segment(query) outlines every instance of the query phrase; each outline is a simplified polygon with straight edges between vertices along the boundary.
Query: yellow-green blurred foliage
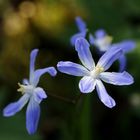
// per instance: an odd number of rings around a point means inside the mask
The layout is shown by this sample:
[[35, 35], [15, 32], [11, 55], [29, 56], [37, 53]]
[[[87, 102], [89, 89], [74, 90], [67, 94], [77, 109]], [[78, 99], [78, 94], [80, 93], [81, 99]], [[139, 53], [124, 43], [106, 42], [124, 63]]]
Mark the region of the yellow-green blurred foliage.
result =
[[59, 35], [64, 36], [65, 28], [69, 23], [69, 22], [73, 22], [74, 18], [78, 13], [82, 13], [82, 9], [76, 7], [75, 2], [76, 1], [55, 1], [55, 2], [39, 0], [40, 1], [22, 1], [18, 3], [16, 7], [14, 6], [9, 2], [3, 12], [2, 19], [2, 33], [3, 37], [0, 55], [0, 63], [1, 71], [0, 69], [1, 75], [0, 73], [1, 77], [8, 81], [9, 85], [11, 81], [13, 83], [14, 83], [19, 79], [21, 75], [25, 74], [26, 75], [29, 62], [29, 52], [30, 52], [32, 48], [38, 47], [39, 44], [38, 39], [38, 32], [34, 32], [34, 29], [46, 35], [46, 37], [48, 36], [52, 36], [52, 38], [58, 38]]

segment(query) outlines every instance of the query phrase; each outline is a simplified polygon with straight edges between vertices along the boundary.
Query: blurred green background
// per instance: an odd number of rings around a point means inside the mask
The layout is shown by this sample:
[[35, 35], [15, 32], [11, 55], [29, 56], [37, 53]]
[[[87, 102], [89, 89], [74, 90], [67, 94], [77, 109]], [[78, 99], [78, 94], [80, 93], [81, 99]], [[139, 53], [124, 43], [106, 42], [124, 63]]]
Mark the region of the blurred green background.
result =
[[[140, 41], [140, 0], [60, 0], [0, 0], [0, 113], [0, 140], [77, 140], [116, 140], [120, 139], [127, 140], [134, 140], [139, 138], [140, 122]], [[26, 107], [14, 116], [9, 118], [4, 118], [2, 115], [2, 111], [5, 106], [11, 102], [18, 100], [21, 95], [17, 91], [17, 83], [22, 81], [22, 78], [28, 77], [29, 61], [29, 57], [30, 53], [33, 48], [38, 48], [40, 49], [38, 57], [37, 56], [36, 67], [39, 68], [49, 66], [56, 66], [57, 62], [61, 60], [67, 60], [75, 62], [79, 61], [76, 53], [70, 44], [70, 37], [78, 31], [74, 20], [76, 16], [81, 16], [86, 22], [92, 33], [93, 33], [100, 28], [104, 28], [108, 33], [108, 34], [113, 36], [113, 42], [118, 42], [127, 39], [133, 39], [136, 43], [136, 49], [131, 53], [127, 54], [128, 62], [127, 71], [132, 74], [135, 80], [134, 84], [130, 86], [118, 87], [111, 85], [106, 85], [107, 90], [111, 96], [115, 99], [117, 104], [115, 108], [109, 109], [102, 104], [98, 98], [95, 90], [92, 94], [81, 95], [78, 86], [79, 78], [74, 77], [59, 73], [55, 78], [53, 78], [46, 74], [41, 78], [40, 85], [45, 89], [48, 94], [48, 99], [43, 101], [41, 104], [41, 109], [42, 111], [39, 125], [37, 133], [33, 136], [29, 136], [26, 131], [25, 124], [25, 115]], [[117, 72], [118, 67], [115, 66]]]

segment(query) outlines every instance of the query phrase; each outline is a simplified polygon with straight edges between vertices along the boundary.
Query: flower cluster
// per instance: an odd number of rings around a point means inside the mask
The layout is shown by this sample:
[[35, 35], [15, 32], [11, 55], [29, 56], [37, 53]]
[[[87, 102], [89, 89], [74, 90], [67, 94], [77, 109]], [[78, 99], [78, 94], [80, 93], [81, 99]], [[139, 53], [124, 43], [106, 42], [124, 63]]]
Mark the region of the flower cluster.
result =
[[[76, 17], [76, 22], [80, 32], [71, 37], [71, 42], [75, 47], [75, 49], [82, 64], [83, 65], [68, 61], [62, 61], [58, 62], [57, 67], [58, 70], [63, 73], [75, 76], [79, 76], [82, 77], [79, 83], [79, 88], [81, 92], [85, 94], [93, 92], [96, 87], [99, 98], [104, 105], [110, 108], [114, 107], [116, 104], [114, 100], [107, 92], [104, 86], [103, 81], [110, 84], [122, 86], [123, 85], [129, 85], [134, 82], [133, 78], [127, 71], [123, 71], [126, 57], [123, 55], [133, 49], [135, 45], [133, 41], [124, 41], [120, 43], [111, 44], [112, 38], [106, 34], [104, 30], [98, 30], [95, 34], [95, 38], [90, 32], [89, 34], [86, 25], [80, 17]], [[29, 134], [34, 134], [37, 129], [40, 116], [40, 104], [42, 100], [47, 98], [47, 94], [43, 88], [37, 86], [40, 80], [40, 78], [43, 74], [48, 73], [52, 76], [56, 76], [57, 72], [54, 67], [49, 67], [35, 70], [35, 62], [38, 51], [38, 49], [34, 49], [30, 55], [30, 64], [29, 79], [24, 79], [22, 84], [18, 83], [19, 87], [17, 91], [22, 93], [23, 95], [19, 100], [10, 104], [4, 108], [3, 113], [4, 116], [7, 117], [15, 115], [18, 112], [28, 103], [26, 114], [26, 127]], [[90, 51], [91, 44], [97, 46], [100, 52], [104, 52], [97, 63], [96, 65]], [[121, 68], [121, 72], [106, 72], [116, 60], [120, 61]], [[88, 37], [87, 35], [88, 32]]]
[[71, 37], [70, 41], [73, 47], [75, 44], [75, 42], [77, 38], [82, 37], [87, 38], [92, 46], [95, 46], [99, 52], [100, 56], [101, 55], [106, 52], [109, 48], [116, 46], [122, 49], [123, 51], [123, 52], [119, 59], [118, 60], [120, 64], [119, 71], [121, 72], [125, 70], [126, 66], [126, 60], [125, 53], [127, 53], [133, 50], [135, 47], [136, 46], [134, 41], [130, 40], [125, 40], [121, 42], [117, 43], [113, 43], [112, 45], [112, 42], [113, 38], [106, 33], [105, 30], [101, 29], [97, 30], [93, 36], [90, 32], [88, 36], [88, 38], [86, 35], [88, 30], [86, 24], [80, 17], [76, 17], [75, 22], [76, 20], [76, 24], [79, 30], [80, 31]]
[[76, 40], [75, 45], [75, 49], [77, 52], [80, 60], [83, 65], [78, 64], [68, 61], [62, 61], [58, 62], [57, 67], [60, 72], [65, 73], [71, 75], [77, 76], [81, 76], [84, 77], [80, 80], [79, 84], [79, 88], [82, 93], [91, 93], [95, 88], [96, 87], [97, 92], [100, 99], [107, 107], [111, 108], [115, 106], [115, 102], [112, 97], [109, 96], [102, 82], [102, 81], [115, 85], [129, 85], [133, 83], [133, 78], [130, 74], [125, 71], [120, 73], [118, 72], [106, 72], [106, 70], [108, 70], [115, 60], [116, 60], [122, 55], [123, 51], [122, 49], [116, 46], [112, 47], [102, 55], [97, 64], [96, 66], [94, 60], [92, 57], [91, 53], [89, 49], [90, 45], [87, 40], [82, 37], [80, 37]]

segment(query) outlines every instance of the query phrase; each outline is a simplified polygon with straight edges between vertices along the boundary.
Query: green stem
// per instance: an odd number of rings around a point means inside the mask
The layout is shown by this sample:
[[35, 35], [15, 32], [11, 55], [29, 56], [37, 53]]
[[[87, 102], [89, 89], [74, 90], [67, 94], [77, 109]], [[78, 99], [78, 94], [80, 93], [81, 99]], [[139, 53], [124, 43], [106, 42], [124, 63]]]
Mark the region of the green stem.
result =
[[91, 120], [91, 99], [90, 101], [91, 97], [90, 95], [86, 95], [85, 94], [84, 99], [81, 111], [80, 112], [78, 120], [79, 126], [78, 124], [80, 133], [80, 138], [78, 139], [83, 140], [92, 140], [92, 135]]

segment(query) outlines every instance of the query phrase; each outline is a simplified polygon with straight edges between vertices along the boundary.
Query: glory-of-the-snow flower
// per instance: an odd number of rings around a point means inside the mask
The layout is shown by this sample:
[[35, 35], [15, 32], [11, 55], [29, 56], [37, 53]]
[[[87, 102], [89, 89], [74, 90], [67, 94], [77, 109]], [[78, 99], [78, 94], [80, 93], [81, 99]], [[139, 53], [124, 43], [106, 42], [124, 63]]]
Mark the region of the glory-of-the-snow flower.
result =
[[10, 103], [9, 105], [5, 107], [3, 111], [3, 115], [6, 117], [9, 117], [14, 115], [22, 109], [28, 101], [28, 104], [26, 112], [26, 127], [29, 134], [33, 134], [36, 132], [40, 116], [40, 105], [39, 105], [43, 99], [47, 98], [47, 96], [45, 92], [41, 87], [37, 87], [38, 84], [41, 76], [47, 72], [48, 73], [52, 76], [54, 76], [58, 73], [57, 72], [54, 67], [51, 67], [40, 69], [35, 70], [35, 61], [38, 51], [38, 49], [35, 49], [31, 52], [30, 57], [30, 69], [29, 80], [25, 79], [23, 80], [23, 84], [18, 83], [19, 87], [20, 87], [17, 91], [22, 93], [24, 95], [16, 102]]
[[70, 41], [73, 46], [75, 45], [75, 42], [77, 38], [82, 37], [87, 38], [92, 46], [96, 46], [97, 50], [98, 50], [100, 55], [101, 55], [105, 52], [111, 47], [116, 46], [120, 47], [123, 51], [123, 53], [119, 58], [118, 60], [120, 65], [119, 66], [119, 71], [121, 72], [125, 70], [126, 68], [126, 62], [127, 60], [125, 54], [132, 51], [135, 47], [136, 46], [134, 41], [132, 40], [125, 40], [118, 43], [112, 43], [112, 39], [114, 39], [106, 33], [104, 29], [99, 29], [95, 32], [94, 36], [90, 33], [89, 32], [87, 37], [87, 30], [88, 32], [87, 26], [84, 20], [80, 17], [76, 17], [75, 19], [76, 23], [77, 28], [78, 26], [79, 32], [75, 34], [71, 37]]
[[123, 54], [118, 58], [120, 59], [118, 59], [120, 64], [119, 69], [120, 72], [124, 71], [126, 67], [126, 59], [127, 61], [125, 54], [133, 50], [135, 47], [136, 46], [134, 41], [130, 40], [125, 40], [118, 43], [112, 43], [112, 37], [108, 35], [105, 31], [106, 30], [100, 29], [95, 32], [95, 37], [92, 36], [92, 42], [94, 42], [93, 44], [95, 45], [100, 53], [101, 54], [102, 54], [108, 50], [110, 48], [115, 46], [121, 48], [123, 50]]
[[57, 67], [60, 72], [75, 76], [80, 76], [84, 77], [80, 80], [79, 85], [80, 91], [83, 93], [91, 93], [95, 88], [96, 87], [97, 92], [100, 99], [106, 106], [110, 108], [114, 107], [116, 103], [115, 102], [113, 98], [109, 95], [108, 94], [104, 86], [102, 81], [103, 81], [110, 84], [117, 85], [121, 85], [119, 86], [125, 85], [129, 85], [133, 83], [133, 78], [129, 73], [125, 71], [120, 73], [118, 72], [106, 72], [106, 70], [108, 70], [115, 60], [116, 60], [122, 55], [123, 51], [121, 48], [116, 47], [112, 47], [102, 55], [102, 56], [99, 60], [96, 66], [91, 54], [90, 49], [89, 50], [90, 45], [87, 41], [87, 40], [81, 37], [80, 38], [76, 40], [75, 47], [76, 50], [83, 66], [79, 64], [74, 63], [69, 61], [62, 61], [58, 62]]

